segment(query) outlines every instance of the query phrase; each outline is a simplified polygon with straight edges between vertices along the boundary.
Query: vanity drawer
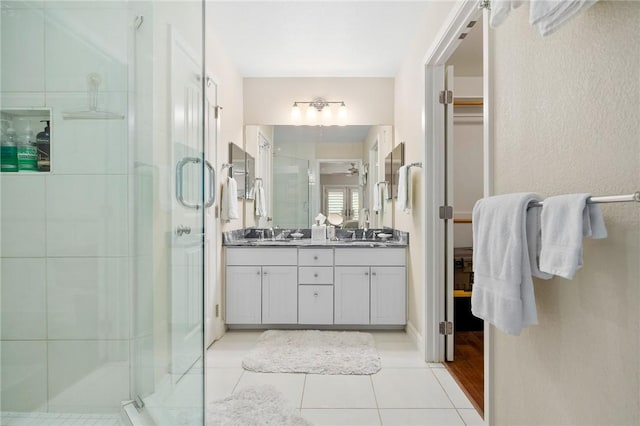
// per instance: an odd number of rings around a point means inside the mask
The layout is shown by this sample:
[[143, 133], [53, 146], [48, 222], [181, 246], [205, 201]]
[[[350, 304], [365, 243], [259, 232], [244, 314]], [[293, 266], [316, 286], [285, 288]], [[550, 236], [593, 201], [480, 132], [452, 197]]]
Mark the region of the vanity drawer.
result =
[[321, 267], [299, 267], [299, 274], [298, 276], [299, 284], [333, 284], [333, 267], [328, 267], [325, 266]]
[[360, 266], [373, 265], [377, 266], [381, 265], [388, 266], [406, 266], [406, 248], [402, 248], [337, 248], [335, 255], [335, 265], [348, 266]]
[[297, 265], [297, 248], [277, 248], [272, 247], [268, 248], [226, 248], [226, 265]]
[[305, 285], [299, 286], [298, 299], [298, 324], [333, 324], [333, 286], [327, 285]]
[[333, 249], [299, 249], [299, 266], [333, 266]]

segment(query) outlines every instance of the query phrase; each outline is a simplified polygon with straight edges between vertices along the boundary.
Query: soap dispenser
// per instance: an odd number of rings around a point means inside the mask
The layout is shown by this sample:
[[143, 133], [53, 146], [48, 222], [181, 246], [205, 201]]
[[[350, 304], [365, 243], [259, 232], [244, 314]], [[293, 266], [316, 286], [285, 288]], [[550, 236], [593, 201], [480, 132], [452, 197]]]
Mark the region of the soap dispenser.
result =
[[37, 134], [36, 138], [37, 156], [37, 167], [38, 171], [50, 171], [50, 120], [41, 120], [41, 122], [46, 122], [45, 129]]

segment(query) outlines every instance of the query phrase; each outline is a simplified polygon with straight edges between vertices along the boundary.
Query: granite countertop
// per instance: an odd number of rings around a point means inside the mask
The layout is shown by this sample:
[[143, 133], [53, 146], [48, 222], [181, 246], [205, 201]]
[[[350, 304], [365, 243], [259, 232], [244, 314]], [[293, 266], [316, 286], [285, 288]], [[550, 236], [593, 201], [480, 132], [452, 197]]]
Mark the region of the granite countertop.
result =
[[[290, 230], [285, 230], [286, 233], [282, 233], [282, 230], [275, 229], [276, 238], [272, 238], [269, 234], [271, 230], [252, 228], [248, 228], [223, 233], [223, 245], [229, 247], [342, 247], [346, 248], [365, 247], [408, 247], [408, 233], [387, 228], [374, 230], [368, 230], [365, 234], [365, 239], [362, 238], [363, 234], [363, 230], [357, 230], [356, 235], [356, 239], [352, 239], [350, 235], [351, 231], [337, 230], [336, 235], [337, 239], [333, 240], [328, 239], [324, 242], [312, 241], [310, 237], [310, 229], [298, 230], [303, 234], [303, 238], [295, 239], [291, 238], [290, 234]], [[385, 240], [378, 237], [374, 238], [374, 233], [387, 233], [393, 236]]]

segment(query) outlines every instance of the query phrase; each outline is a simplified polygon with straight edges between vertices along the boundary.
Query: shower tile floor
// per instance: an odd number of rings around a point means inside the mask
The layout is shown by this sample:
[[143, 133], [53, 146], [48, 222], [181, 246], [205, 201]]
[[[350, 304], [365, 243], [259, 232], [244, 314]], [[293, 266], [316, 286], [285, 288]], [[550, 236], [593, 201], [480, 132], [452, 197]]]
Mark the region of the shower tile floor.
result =
[[372, 332], [381, 359], [382, 369], [372, 376], [342, 375], [338, 376], [305, 374], [256, 373], [243, 370], [242, 361], [244, 356], [255, 344], [261, 332], [249, 331], [230, 331], [208, 349], [206, 364], [206, 396], [208, 402], [226, 397], [246, 386], [258, 384], [269, 384], [279, 389], [291, 404], [300, 410], [301, 415], [317, 426], [326, 425], [406, 425], [437, 426], [460, 425], [483, 425], [484, 422], [467, 397], [444, 366], [438, 363], [425, 363], [415, 345], [405, 332]]

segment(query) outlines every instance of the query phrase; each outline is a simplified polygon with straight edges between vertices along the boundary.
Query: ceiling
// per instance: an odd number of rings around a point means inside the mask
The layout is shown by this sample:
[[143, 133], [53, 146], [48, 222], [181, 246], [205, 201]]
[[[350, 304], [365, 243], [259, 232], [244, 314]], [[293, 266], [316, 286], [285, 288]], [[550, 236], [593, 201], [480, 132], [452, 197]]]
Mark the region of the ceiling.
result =
[[214, 1], [207, 2], [209, 28], [222, 43], [243, 77], [395, 77], [398, 70], [427, 12], [429, 0], [415, 1], [312, 1], [300, 0], [278, 1]]

